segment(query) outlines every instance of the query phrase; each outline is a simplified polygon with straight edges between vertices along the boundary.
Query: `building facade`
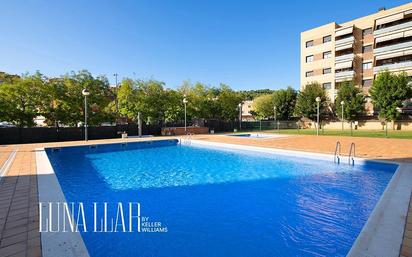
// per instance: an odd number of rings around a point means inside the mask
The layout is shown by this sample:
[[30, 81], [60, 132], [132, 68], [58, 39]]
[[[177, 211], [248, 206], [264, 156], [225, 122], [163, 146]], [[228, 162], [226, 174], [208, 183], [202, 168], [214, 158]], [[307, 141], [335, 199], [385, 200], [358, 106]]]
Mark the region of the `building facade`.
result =
[[374, 78], [378, 72], [387, 69], [391, 71], [404, 71], [412, 76], [412, 2], [404, 5], [385, 10], [347, 22], [340, 24], [333, 22], [301, 33], [301, 62], [300, 66], [301, 90], [308, 83], [316, 81], [324, 87], [333, 103], [342, 81], [352, 80], [361, 87], [367, 96]]
[[251, 112], [253, 111], [253, 100], [247, 100], [243, 102], [242, 107], [242, 121], [255, 121], [255, 119]]

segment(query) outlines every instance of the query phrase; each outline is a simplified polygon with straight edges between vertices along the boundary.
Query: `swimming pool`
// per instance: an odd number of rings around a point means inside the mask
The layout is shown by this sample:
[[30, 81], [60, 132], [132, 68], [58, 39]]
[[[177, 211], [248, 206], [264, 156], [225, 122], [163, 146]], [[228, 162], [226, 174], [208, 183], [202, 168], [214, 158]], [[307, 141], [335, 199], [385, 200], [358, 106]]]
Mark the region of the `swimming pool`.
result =
[[224, 136], [228, 136], [234, 137], [247, 138], [259, 138], [261, 139], [272, 138], [287, 137], [287, 135], [278, 135], [280, 134], [274, 135], [273, 133], [273, 135], [257, 133], [241, 133], [239, 134], [229, 134]]
[[[90, 205], [94, 202], [140, 202], [142, 215], [167, 226], [167, 233], [82, 233], [83, 239], [91, 256], [311, 256], [345, 256], [348, 252], [396, 169], [397, 165], [368, 162], [352, 166], [335, 164], [331, 161], [316, 160], [302, 157], [279, 155], [268, 153], [209, 147], [195, 144], [183, 145], [168, 140], [149, 143], [144, 142], [124, 144], [103, 145], [96, 148], [80, 147], [61, 148], [58, 152], [47, 148], [47, 153], [68, 202], [83, 202]], [[92, 216], [92, 211], [86, 208], [86, 216]], [[109, 210], [109, 215], [115, 216], [115, 210]]]

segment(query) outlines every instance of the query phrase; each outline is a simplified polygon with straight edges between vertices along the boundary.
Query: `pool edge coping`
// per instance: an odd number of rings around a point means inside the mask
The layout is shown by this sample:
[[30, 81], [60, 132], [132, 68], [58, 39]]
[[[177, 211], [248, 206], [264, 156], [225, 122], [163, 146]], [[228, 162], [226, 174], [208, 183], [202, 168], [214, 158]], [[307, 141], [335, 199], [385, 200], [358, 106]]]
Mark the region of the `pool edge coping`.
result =
[[395, 173], [392, 177], [370, 215], [347, 255], [348, 257], [371, 256], [377, 256], [396, 257], [400, 256], [400, 252], [401, 248], [410, 198], [412, 179], [412, 164], [406, 163], [399, 163], [399, 166]]
[[5, 161], [1, 167], [0, 165], [0, 182], [5, 177], [13, 162], [17, 154], [18, 150], [18, 148], [14, 148], [9, 155]]
[[[41, 240], [41, 249], [43, 257], [52, 257], [57, 256], [62, 257], [79, 256], [90, 257], [80, 232], [40, 232]], [[40, 220], [40, 203], [54, 202], [67, 203], [65, 196], [46, 152], [44, 148], [35, 148], [36, 158], [36, 169], [39, 203], [39, 222]], [[56, 213], [54, 212], [52, 217], [56, 218]]]

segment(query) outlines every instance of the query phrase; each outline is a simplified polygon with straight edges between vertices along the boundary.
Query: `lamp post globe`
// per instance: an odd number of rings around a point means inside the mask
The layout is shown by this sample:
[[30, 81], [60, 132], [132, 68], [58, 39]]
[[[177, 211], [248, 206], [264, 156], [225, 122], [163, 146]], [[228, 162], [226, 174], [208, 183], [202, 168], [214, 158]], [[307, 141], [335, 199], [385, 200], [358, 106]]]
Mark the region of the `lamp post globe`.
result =
[[242, 116], [242, 103], [240, 103], [238, 104], [239, 116], [239, 131], [241, 130]]
[[85, 141], [89, 140], [88, 139], [88, 129], [87, 120], [88, 116], [87, 109], [87, 96], [91, 95], [90, 94], [90, 91], [88, 89], [84, 89], [82, 90], [82, 94], [84, 97], [84, 114], [85, 122], [84, 127], [85, 131], [84, 136], [85, 134]]
[[87, 89], [83, 89], [82, 91], [82, 95], [85, 96], [86, 96], [90, 95], [90, 91]]
[[344, 108], [345, 102], [343, 100], [340, 102], [341, 106], [341, 113], [342, 127], [342, 133], [344, 129]]
[[185, 134], [187, 134], [187, 107], [186, 107], [188, 102], [186, 98], [186, 95], [184, 95], [184, 97], [182, 101], [184, 105], [184, 120], [185, 130]]

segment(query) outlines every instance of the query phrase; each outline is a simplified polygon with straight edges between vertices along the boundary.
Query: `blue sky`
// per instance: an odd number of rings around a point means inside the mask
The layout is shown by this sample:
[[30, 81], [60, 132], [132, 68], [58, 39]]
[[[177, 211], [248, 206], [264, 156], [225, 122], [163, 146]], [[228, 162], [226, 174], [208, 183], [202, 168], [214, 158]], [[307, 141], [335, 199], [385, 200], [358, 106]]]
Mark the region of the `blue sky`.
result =
[[87, 69], [95, 75], [105, 75], [113, 82], [113, 73], [118, 73], [120, 77], [127, 77], [147, 79], [152, 78], [164, 81], [168, 87], [174, 88], [180, 85], [183, 80], [200, 81], [210, 85], [225, 83], [236, 89], [282, 88], [290, 85], [299, 89], [299, 48], [300, 32], [332, 21], [341, 22], [376, 12], [379, 7], [384, 6], [390, 8], [410, 1], [382, 0], [367, 1], [351, 0], [337, 2], [329, 1], [298, 1], [294, 0], [282, 1], [187, 1], [183, 0], [145, 1], [89, 1], [81, 0], [41, 1], [31, 1], [1, 0], [0, 24], [2, 29], [0, 44], [0, 71], [19, 74], [39, 70], [47, 76], [57, 76], [73, 70]]

